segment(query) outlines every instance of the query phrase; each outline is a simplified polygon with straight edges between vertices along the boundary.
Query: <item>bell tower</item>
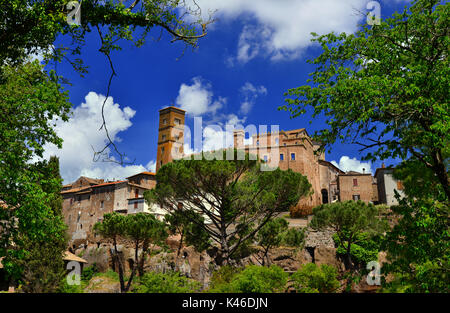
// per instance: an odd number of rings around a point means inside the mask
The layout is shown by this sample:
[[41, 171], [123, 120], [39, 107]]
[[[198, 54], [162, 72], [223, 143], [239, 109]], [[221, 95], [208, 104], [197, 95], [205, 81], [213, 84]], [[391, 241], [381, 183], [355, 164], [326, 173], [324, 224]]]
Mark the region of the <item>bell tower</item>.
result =
[[160, 167], [170, 162], [175, 159], [183, 157], [184, 133], [185, 115], [185, 111], [172, 106], [159, 110], [159, 122], [158, 137], [157, 156], [156, 171], [158, 171]]

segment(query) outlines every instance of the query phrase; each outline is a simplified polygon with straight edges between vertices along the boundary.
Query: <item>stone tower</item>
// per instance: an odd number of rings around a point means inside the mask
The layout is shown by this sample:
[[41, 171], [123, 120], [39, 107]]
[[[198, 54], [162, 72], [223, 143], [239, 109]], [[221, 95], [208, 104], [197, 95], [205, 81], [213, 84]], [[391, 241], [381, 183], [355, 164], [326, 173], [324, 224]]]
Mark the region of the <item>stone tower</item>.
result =
[[183, 156], [184, 133], [185, 115], [185, 111], [174, 106], [170, 106], [159, 111], [160, 116], [159, 121], [157, 156], [156, 171], [158, 171], [161, 166], [170, 162], [175, 159]]

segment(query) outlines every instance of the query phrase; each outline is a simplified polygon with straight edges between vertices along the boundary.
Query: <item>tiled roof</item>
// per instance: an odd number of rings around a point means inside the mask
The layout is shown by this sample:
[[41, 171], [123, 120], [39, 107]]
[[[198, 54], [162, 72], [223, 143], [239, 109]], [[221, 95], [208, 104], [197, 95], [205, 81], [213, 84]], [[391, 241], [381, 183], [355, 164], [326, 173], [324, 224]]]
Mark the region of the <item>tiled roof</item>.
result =
[[65, 252], [64, 260], [67, 261], [75, 261], [81, 263], [88, 263], [87, 261], [83, 259], [68, 251]]
[[125, 181], [116, 181], [114, 182], [109, 182], [96, 185], [92, 186], [92, 188], [101, 187], [105, 186], [118, 184], [120, 183], [127, 182]]
[[139, 173], [128, 177], [127, 179], [140, 175], [148, 175], [155, 176], [156, 174], [152, 172], [145, 171], [140, 173]]

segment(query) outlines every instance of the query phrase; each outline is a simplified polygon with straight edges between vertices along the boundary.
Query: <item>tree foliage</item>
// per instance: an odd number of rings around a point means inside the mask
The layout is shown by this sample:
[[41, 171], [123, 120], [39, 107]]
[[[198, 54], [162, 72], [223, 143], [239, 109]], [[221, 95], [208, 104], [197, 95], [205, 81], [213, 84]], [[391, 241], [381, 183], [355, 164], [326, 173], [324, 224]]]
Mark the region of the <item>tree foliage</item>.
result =
[[322, 264], [319, 268], [319, 266], [313, 263], [309, 263], [304, 265], [296, 272], [291, 276], [292, 285], [297, 292], [302, 293], [329, 293], [336, 292], [337, 288], [340, 287], [340, 283], [337, 278], [338, 274], [337, 269], [330, 265]]
[[[215, 159], [206, 152], [201, 160], [196, 160], [194, 156], [169, 163], [160, 168], [157, 174], [157, 186], [145, 194], [146, 200], [151, 203], [156, 203], [169, 212], [178, 212], [203, 229], [208, 235], [211, 240], [211, 244], [218, 244], [219, 250], [216, 261], [219, 265], [229, 262], [234, 253], [244, 244], [252, 240], [258, 231], [279, 211], [285, 209], [298, 202], [299, 198], [309, 193], [311, 186], [303, 175], [294, 172], [290, 170], [284, 171], [277, 169], [273, 171], [260, 171], [260, 161], [250, 159], [248, 154], [243, 160], [228, 161], [226, 156], [229, 151], [223, 150], [222, 160]], [[205, 222], [193, 217], [191, 211], [205, 216]]]
[[392, 208], [395, 214], [402, 216], [391, 231], [387, 233], [383, 248], [388, 251], [388, 262], [383, 265], [382, 272], [386, 274], [391, 273], [396, 276], [396, 280], [386, 285], [391, 287], [397, 283], [406, 287], [403, 291], [412, 292], [449, 292], [450, 255], [449, 210], [448, 204], [429, 198], [412, 200], [407, 198], [402, 200], [399, 205]]
[[352, 268], [352, 257], [351, 253], [352, 245], [359, 242], [363, 238], [361, 233], [366, 233], [373, 236], [381, 233], [387, 229], [387, 223], [379, 217], [379, 213], [375, 206], [371, 204], [368, 205], [361, 201], [356, 202], [352, 201], [338, 202], [319, 206], [314, 209], [314, 216], [309, 225], [314, 229], [322, 229], [331, 228], [335, 231], [339, 241], [345, 248], [345, 264], [347, 269]]
[[[93, 230], [105, 238], [112, 239], [114, 248], [113, 261], [118, 267], [120, 284], [122, 292], [127, 292], [129, 289], [137, 271], [141, 277], [144, 275], [144, 265], [145, 259], [149, 252], [150, 245], [157, 245], [161, 246], [165, 244], [165, 240], [168, 236], [165, 223], [158, 221], [153, 215], [145, 213], [139, 213], [131, 215], [121, 215], [115, 212], [104, 215], [104, 220], [95, 224]], [[135, 255], [135, 259], [131, 270], [131, 274], [125, 286], [124, 266], [120, 257], [117, 245], [119, 239], [129, 239], [134, 243]], [[139, 254], [140, 248], [142, 252]]]
[[198, 282], [181, 275], [180, 273], [176, 272], [159, 273], [153, 272], [149, 272], [139, 279], [139, 284], [131, 290], [136, 293], [193, 293], [201, 291], [201, 284]]
[[273, 265], [269, 267], [253, 265], [244, 268], [234, 269], [233, 267], [225, 266], [219, 270], [221, 275], [216, 275], [213, 280], [213, 285], [209, 292], [232, 293], [278, 293], [285, 292], [288, 279], [288, 274], [280, 267]]
[[[2, 9], [0, 13], [0, 62], [7, 61], [16, 62], [22, 60], [26, 55], [40, 53], [44, 51], [48, 51], [48, 57], [60, 61], [65, 58], [80, 73], [87, 71], [80, 57], [86, 34], [94, 30], [98, 31], [100, 39], [101, 52], [109, 56], [111, 51], [120, 50], [119, 39], [130, 40], [138, 46], [144, 45], [150, 31], [156, 28], [167, 31], [174, 41], [182, 41], [188, 46], [196, 46], [199, 38], [206, 36], [206, 27], [212, 20], [203, 21], [200, 7], [181, 0], [137, 0], [128, 6], [122, 1], [113, 1], [83, 0], [80, 7], [81, 16], [80, 25], [71, 25], [67, 22], [68, 14], [72, 11], [67, 8], [68, 0], [1, 0], [0, 5]], [[69, 46], [53, 46], [58, 35], [69, 36], [73, 43]]]
[[290, 111], [293, 118], [305, 113], [311, 107], [314, 117], [325, 115], [328, 128], [315, 132], [315, 138], [322, 143], [324, 147], [331, 147], [337, 140], [359, 144], [365, 153], [364, 158], [370, 160], [385, 159], [390, 157], [415, 160], [420, 162], [433, 171], [443, 188], [448, 200], [450, 193], [448, 172], [449, 144], [449, 87], [450, 67], [448, 62], [449, 46], [449, 19], [450, 2], [438, 0], [415, 0], [409, 8], [382, 21], [381, 25], [365, 26], [355, 34], [336, 34], [332, 33], [315, 37], [313, 41], [321, 46], [322, 54], [309, 62], [317, 67], [306, 85], [291, 89], [287, 93], [286, 105], [279, 108]]

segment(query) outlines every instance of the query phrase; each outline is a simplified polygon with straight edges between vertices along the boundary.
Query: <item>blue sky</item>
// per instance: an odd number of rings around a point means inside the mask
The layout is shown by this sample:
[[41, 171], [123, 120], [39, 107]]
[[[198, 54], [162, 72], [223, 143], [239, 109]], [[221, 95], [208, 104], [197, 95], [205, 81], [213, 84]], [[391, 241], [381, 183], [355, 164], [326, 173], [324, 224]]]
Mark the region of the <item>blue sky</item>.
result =
[[[107, 121], [112, 134], [117, 138], [120, 151], [126, 153], [134, 164], [121, 166], [115, 163], [93, 162], [93, 148], [103, 148], [105, 133], [98, 130], [101, 125], [100, 107], [106, 94], [110, 70], [107, 60], [99, 51], [100, 43], [97, 32], [88, 33], [82, 55], [85, 64], [89, 66], [89, 73], [82, 78], [66, 63], [58, 64], [57, 71], [73, 84], [68, 88], [71, 101], [74, 105], [73, 118], [67, 123], [57, 122], [58, 132], [65, 141], [62, 151], [48, 145], [46, 155], [57, 154], [60, 158], [62, 176], [67, 184], [81, 175], [109, 179], [120, 179], [143, 170], [152, 170], [156, 157], [158, 110], [172, 104], [188, 110], [187, 125], [192, 128], [194, 115], [203, 117], [204, 125], [226, 123], [280, 125], [280, 129], [288, 130], [305, 127], [311, 133], [326, 126], [321, 118], [310, 124], [308, 114], [291, 120], [287, 112], [276, 110], [284, 101], [283, 93], [290, 88], [305, 84], [309, 73], [315, 69], [305, 61], [318, 55], [321, 51], [310, 44], [309, 32], [327, 33], [331, 31], [353, 32], [364, 19], [357, 11], [366, 12], [368, 0], [198, 0], [204, 11], [218, 9], [214, 16], [218, 19], [210, 28], [208, 35], [199, 41], [199, 48], [193, 51], [189, 48], [181, 58], [184, 47], [182, 43], [170, 43], [170, 37], [165, 33], [159, 42], [149, 39], [141, 49], [123, 41], [123, 50], [112, 53], [112, 59], [118, 76], [114, 78], [106, 113]], [[374, 172], [381, 163], [361, 164], [357, 146], [336, 144], [331, 153], [326, 156], [327, 160], [339, 163], [344, 170], [369, 168]], [[404, 0], [380, 1], [382, 18], [390, 15], [396, 10], [402, 9], [409, 2]], [[217, 141], [221, 134], [216, 132], [208, 132], [205, 139], [206, 146]], [[66, 43], [67, 38], [59, 38], [55, 45]], [[160, 31], [155, 29], [151, 36], [158, 37]]]

